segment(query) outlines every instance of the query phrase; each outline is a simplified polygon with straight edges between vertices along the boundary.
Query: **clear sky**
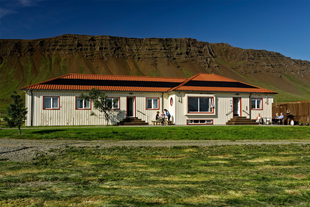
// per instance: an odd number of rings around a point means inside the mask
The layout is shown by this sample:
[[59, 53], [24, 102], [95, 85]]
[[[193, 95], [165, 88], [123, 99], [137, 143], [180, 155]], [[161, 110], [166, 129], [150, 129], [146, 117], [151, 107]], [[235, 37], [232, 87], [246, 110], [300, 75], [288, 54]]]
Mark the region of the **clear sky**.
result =
[[66, 34], [101, 35], [106, 35], [139, 38], [148, 38], [152, 37], [163, 38], [191, 38], [206, 42], [215, 43], [225, 42], [235, 47], [247, 49], [263, 49], [277, 52], [294, 59], [310, 60], [310, 0], [0, 0], [0, 39], [34, 39], [51, 37]]

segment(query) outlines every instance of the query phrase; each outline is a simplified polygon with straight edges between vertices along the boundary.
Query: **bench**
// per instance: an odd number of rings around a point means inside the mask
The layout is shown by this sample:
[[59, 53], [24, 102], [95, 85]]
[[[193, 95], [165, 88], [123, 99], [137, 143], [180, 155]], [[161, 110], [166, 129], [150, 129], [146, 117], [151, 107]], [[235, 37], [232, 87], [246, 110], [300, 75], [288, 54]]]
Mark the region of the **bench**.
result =
[[158, 121], [154, 120], [156, 121], [151, 121], [152, 123], [152, 125], [161, 125], [161, 121]]
[[169, 121], [167, 121], [166, 118], [163, 122], [160, 120], [156, 121], [158, 120], [152, 121], [151, 120], [152, 125], [169, 125]]

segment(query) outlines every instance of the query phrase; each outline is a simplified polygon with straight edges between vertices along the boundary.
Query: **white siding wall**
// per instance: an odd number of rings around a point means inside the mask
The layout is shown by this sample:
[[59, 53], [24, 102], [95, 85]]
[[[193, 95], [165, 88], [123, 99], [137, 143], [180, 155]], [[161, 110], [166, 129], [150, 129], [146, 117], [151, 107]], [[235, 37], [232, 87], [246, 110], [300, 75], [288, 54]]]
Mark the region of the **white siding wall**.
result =
[[31, 105], [31, 95], [30, 91], [26, 91], [25, 96], [26, 94], [25, 104], [25, 108], [29, 109], [28, 110], [28, 114], [27, 112], [25, 124], [27, 126], [31, 126], [31, 116], [32, 112]]
[[[33, 91], [33, 105], [34, 113], [32, 114], [33, 126], [44, 126], [67, 125], [105, 125], [106, 121], [103, 113], [101, 113], [93, 108], [93, 103], [91, 110], [75, 110], [75, 97], [80, 95], [81, 92], [40, 91]], [[111, 121], [113, 125], [120, 121], [126, 117], [127, 105], [127, 97], [135, 97], [135, 112], [134, 116], [139, 118], [150, 123], [153, 120], [155, 120], [155, 116], [157, 111], [163, 111], [162, 102], [162, 93], [132, 93], [134, 94], [116, 92], [114, 93], [105, 93], [109, 97], [119, 97], [120, 103], [120, 110], [114, 111], [111, 112]], [[60, 101], [59, 110], [43, 110], [43, 96], [60, 96]], [[146, 97], [159, 98], [159, 109], [149, 110], [146, 109]], [[26, 92], [26, 107], [29, 109], [31, 105], [31, 97], [30, 92]], [[29, 117], [26, 121], [26, 126], [31, 126], [31, 117], [29, 112], [27, 117]], [[95, 112], [95, 116], [90, 116], [91, 112]]]
[[[186, 115], [187, 105], [187, 95], [184, 93], [174, 93], [175, 99], [174, 106], [169, 109], [175, 116], [175, 125], [186, 125], [186, 119], [212, 119], [214, 124], [226, 124], [227, 121], [233, 118], [233, 114], [231, 106], [233, 106], [233, 97], [241, 98], [241, 116], [246, 116], [244, 117], [250, 118], [250, 113], [252, 119], [255, 119], [258, 113], [262, 113], [261, 114], [264, 118], [265, 116], [270, 117], [272, 116], [272, 109], [273, 95], [269, 95], [267, 96], [263, 94], [261, 95], [251, 95], [256, 98], [260, 97], [263, 98], [263, 110], [251, 110], [250, 94], [241, 94], [237, 95], [234, 93], [229, 93], [207, 94], [197, 94], [193, 93], [189, 96], [208, 96], [206, 97], [214, 96], [215, 108], [215, 113], [213, 114], [199, 115], [201, 114], [193, 115]], [[267, 100], [266, 96], [268, 98], [268, 102]], [[169, 96], [173, 96], [172, 94]]]
[[252, 98], [263, 98], [262, 105], [263, 103], [263, 109], [261, 110], [251, 110], [251, 119], [256, 119], [256, 118], [258, 115], [259, 112], [262, 117], [268, 117], [272, 118], [272, 110], [273, 96], [271, 95], [266, 95], [260, 94], [262, 95], [252, 95], [251, 99]]
[[[231, 113], [231, 102], [233, 102], [233, 97], [241, 97], [242, 116], [249, 118], [250, 110], [251, 106], [249, 96], [251, 94], [242, 94], [238, 95], [225, 93], [211, 94], [196, 94], [192, 93], [191, 96], [210, 96], [214, 97], [215, 109], [215, 114], [195, 115], [190, 115], [186, 114], [187, 106], [187, 96], [185, 93], [181, 92], [165, 94], [162, 100], [163, 93], [131, 93], [116, 92], [112, 93], [110, 92], [105, 94], [110, 97], [119, 97], [120, 101], [120, 110], [111, 112], [112, 114], [112, 124], [115, 124], [126, 117], [127, 105], [127, 97], [135, 97], [135, 116], [149, 123], [153, 120], [155, 120], [156, 112], [158, 111], [162, 112], [164, 108], [168, 109], [172, 116], [172, 121], [177, 125], [186, 125], [187, 119], [212, 119], [214, 124], [224, 124], [233, 117], [233, 113]], [[31, 126], [31, 119], [33, 120], [32, 125], [37, 126], [73, 125], [106, 125], [104, 114], [96, 110], [92, 106], [91, 110], [75, 110], [75, 97], [81, 95], [80, 91], [73, 92], [49, 91], [33, 91], [33, 111], [31, 114], [31, 95], [28, 90], [26, 93], [26, 106], [28, 110], [26, 126]], [[251, 118], [255, 119], [259, 112], [264, 117], [272, 117], [272, 111], [273, 95], [268, 95], [263, 94], [259, 95], [252, 95], [252, 98], [263, 98], [263, 110], [251, 110]], [[60, 110], [43, 110], [43, 96], [60, 96]], [[149, 110], [146, 109], [146, 97], [159, 98], [159, 109]], [[173, 98], [173, 106], [170, 105], [170, 98]], [[90, 116], [91, 112], [95, 112], [96, 116]]]
[[[170, 120], [174, 123], [175, 123], [176, 113], [176, 107], [175, 107], [177, 103], [177, 99], [175, 94], [169, 94], [169, 95], [166, 101], [168, 105], [166, 108], [170, 113], [171, 114], [171, 118]], [[172, 98], [172, 104], [171, 106], [170, 101]]]

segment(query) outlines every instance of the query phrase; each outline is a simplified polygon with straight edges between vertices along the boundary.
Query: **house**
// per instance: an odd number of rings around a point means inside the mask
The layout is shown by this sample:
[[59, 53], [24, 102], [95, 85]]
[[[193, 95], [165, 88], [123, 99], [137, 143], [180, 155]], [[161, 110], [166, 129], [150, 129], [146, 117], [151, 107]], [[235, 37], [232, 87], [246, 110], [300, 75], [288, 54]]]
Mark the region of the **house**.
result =
[[243, 116], [249, 119], [255, 119], [259, 112], [264, 117], [272, 117], [272, 110], [273, 96], [276, 92], [217, 75], [200, 73], [190, 78], [151, 77], [139, 76], [105, 75], [83, 74], [69, 74], [21, 88], [26, 92], [26, 105], [28, 112], [26, 126], [46, 126], [69, 125], [105, 125], [106, 122], [103, 114], [93, 108], [92, 102], [84, 101], [79, 99], [80, 93], [88, 93], [93, 87], [103, 91], [112, 100], [116, 98], [117, 102], [111, 113], [112, 117], [111, 124], [116, 124], [127, 117], [136, 117], [150, 124], [155, 118], [156, 112], [164, 109], [168, 109], [172, 116], [172, 122], [177, 125], [203, 125], [224, 124], [233, 117]]

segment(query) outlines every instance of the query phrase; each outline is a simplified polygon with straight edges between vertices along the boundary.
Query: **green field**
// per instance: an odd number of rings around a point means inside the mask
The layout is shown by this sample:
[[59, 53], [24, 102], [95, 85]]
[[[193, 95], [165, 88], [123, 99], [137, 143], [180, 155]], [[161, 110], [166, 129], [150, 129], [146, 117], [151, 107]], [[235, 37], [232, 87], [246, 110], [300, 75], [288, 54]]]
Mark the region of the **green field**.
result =
[[80, 127], [52, 127], [30, 128], [23, 128], [21, 137], [18, 134], [18, 129], [0, 130], [0, 137], [15, 138], [40, 139], [64, 139], [87, 140], [185, 140], [253, 140], [283, 140], [288, 139], [292, 140], [297, 139], [310, 139], [310, 127], [302, 126], [304, 127], [296, 126], [172, 126], [166, 127], [162, 126], [156, 127], [118, 127], [108, 126], [84, 127], [78, 126]]
[[[310, 145], [259, 145], [220, 146], [200, 147], [195, 146], [181, 147], [113, 147], [109, 148], [91, 147], [67, 147], [51, 150], [56, 154], [47, 156], [41, 155], [31, 162], [14, 162], [4, 159], [0, 160], [0, 206], [30, 206], [34, 207], [53, 206], [223, 206], [310, 206]], [[0, 129], [0, 138], [10, 138], [46, 140], [54, 139], [91, 140], [237, 140], [309, 140], [310, 134], [310, 127], [270, 126], [243, 126], [143, 127], [54, 127], [22, 128], [22, 136], [18, 135], [17, 129]]]
[[299, 145], [262, 146], [246, 145], [241, 146], [186, 147], [161, 148], [153, 147], [118, 147], [101, 149], [95, 148], [66, 148], [54, 156], [37, 158], [34, 162], [20, 163], [0, 161], [0, 206], [155, 206], [310, 206], [310, 145]]

